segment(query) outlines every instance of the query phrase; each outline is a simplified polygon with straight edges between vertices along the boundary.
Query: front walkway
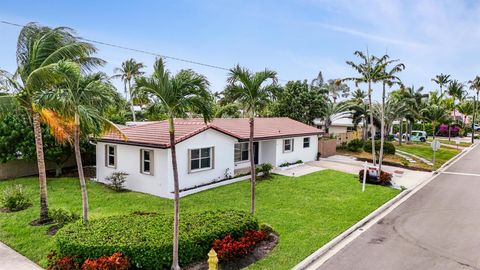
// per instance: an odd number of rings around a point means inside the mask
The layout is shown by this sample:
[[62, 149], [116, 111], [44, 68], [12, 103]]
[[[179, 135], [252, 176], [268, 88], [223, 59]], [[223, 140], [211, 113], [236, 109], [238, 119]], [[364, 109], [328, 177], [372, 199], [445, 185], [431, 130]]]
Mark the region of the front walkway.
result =
[[273, 173], [281, 175], [294, 177], [298, 177], [322, 170], [324, 170], [327, 168], [321, 168], [317, 166], [311, 165], [310, 163], [306, 163], [306, 164], [299, 165], [299, 166], [282, 170], [282, 169], [278, 167], [273, 169], [272, 172]]
[[0, 242], [0, 270], [42, 270], [42, 268], [31, 261], [6, 245]]
[[[416, 186], [420, 183], [429, 178], [433, 174], [430, 172], [416, 171], [392, 166], [382, 165], [382, 170], [393, 174], [392, 183], [398, 186], [402, 186], [408, 189], [410, 189]], [[354, 174], [358, 174], [361, 169], [363, 169], [364, 163], [365, 162], [359, 161], [352, 157], [337, 155], [326, 158], [322, 158], [318, 161], [309, 162], [309, 165], [327, 169], [330, 169]], [[369, 167], [373, 164], [368, 163]]]

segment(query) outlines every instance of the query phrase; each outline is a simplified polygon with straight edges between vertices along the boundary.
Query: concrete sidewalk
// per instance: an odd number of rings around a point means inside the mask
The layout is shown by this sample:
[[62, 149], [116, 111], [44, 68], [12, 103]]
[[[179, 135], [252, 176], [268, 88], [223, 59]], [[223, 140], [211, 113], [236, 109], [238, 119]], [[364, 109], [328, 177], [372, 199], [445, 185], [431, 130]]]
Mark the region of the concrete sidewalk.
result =
[[[418, 171], [401, 168], [392, 166], [382, 165], [382, 170], [393, 174], [392, 183], [400, 186], [404, 186], [405, 188], [410, 189], [429, 178], [433, 174], [430, 172]], [[308, 165], [313, 166], [340, 171], [354, 174], [358, 174], [361, 169], [363, 169], [364, 162], [358, 161], [352, 157], [337, 155], [330, 157], [326, 158], [322, 158], [318, 161], [309, 162]], [[400, 171], [404, 173], [402, 174], [394, 173]], [[373, 164], [368, 163], [369, 167]]]
[[42, 270], [42, 268], [28, 259], [9, 247], [1, 242], [0, 243], [0, 270]]

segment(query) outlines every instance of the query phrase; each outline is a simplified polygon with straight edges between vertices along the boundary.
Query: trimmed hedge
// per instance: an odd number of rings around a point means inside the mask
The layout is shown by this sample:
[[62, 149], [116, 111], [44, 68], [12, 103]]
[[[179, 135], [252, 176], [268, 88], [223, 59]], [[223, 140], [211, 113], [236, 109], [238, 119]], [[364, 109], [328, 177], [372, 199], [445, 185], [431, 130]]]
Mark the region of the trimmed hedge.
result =
[[[394, 155], [396, 150], [394, 145], [390, 142], [386, 141], [384, 141], [384, 154], [390, 155]], [[365, 142], [363, 148], [365, 152], [371, 152], [372, 150], [372, 144], [370, 140], [369, 140]], [[375, 142], [375, 149], [376, 153], [379, 153], [380, 149], [380, 142], [381, 141], [377, 140]]]
[[[116, 252], [120, 252], [129, 258], [132, 266], [144, 269], [161, 269], [170, 267], [172, 259], [173, 215], [146, 213], [135, 213], [130, 215], [115, 216], [92, 220], [87, 225], [83, 225], [79, 222], [67, 225], [56, 234], [55, 238], [59, 256], [72, 256], [82, 261], [91, 258], [97, 258], [110, 255]], [[246, 230], [258, 230], [259, 226], [255, 217], [246, 212], [234, 210], [223, 210], [219, 211], [189, 212], [181, 213], [180, 222], [179, 257], [182, 266], [205, 258], [215, 239], [221, 239], [230, 234], [233, 237], [241, 237]]]
[[359, 139], [353, 139], [347, 143], [347, 148], [349, 151], [358, 152], [364, 147], [364, 141], [363, 141]]

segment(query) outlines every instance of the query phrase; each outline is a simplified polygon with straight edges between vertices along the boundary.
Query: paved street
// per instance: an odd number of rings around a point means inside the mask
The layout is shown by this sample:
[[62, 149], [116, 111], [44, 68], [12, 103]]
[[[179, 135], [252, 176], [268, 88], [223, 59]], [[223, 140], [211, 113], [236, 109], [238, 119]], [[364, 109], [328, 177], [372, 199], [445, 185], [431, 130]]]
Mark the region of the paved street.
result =
[[477, 146], [436, 178], [345, 247], [317, 269], [327, 270], [352, 269], [387, 269], [391, 270], [420, 269], [480, 269], [480, 147]]

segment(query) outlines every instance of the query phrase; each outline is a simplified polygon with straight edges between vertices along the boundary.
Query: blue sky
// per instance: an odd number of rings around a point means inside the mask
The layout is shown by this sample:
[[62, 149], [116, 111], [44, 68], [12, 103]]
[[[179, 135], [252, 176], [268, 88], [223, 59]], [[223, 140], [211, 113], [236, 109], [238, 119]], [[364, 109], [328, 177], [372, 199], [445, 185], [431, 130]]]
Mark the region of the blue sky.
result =
[[[342, 0], [300, 0], [296, 1], [266, 0], [238, 1], [218, 0], [190, 1], [186, 0], [168, 1], [43, 1], [3, 0], [0, 12], [0, 19], [22, 24], [33, 21], [50, 26], [68, 26], [74, 28], [82, 37], [126, 46], [229, 68], [238, 63], [255, 71], [265, 68], [276, 70], [282, 83], [288, 80], [313, 79], [320, 69], [326, 79], [343, 77], [355, 75], [354, 71], [345, 64], [345, 60], [354, 60], [353, 51], [369, 49], [370, 53], [380, 55], [386, 52], [406, 64], [406, 69], [400, 76], [406, 85], [424, 86], [431, 91], [435, 87], [429, 79], [441, 72], [450, 74], [461, 81], [466, 81], [480, 74], [480, 2], [456, 0], [449, 1], [421, 0], [369, 0], [348, 1]], [[154, 60], [153, 56], [98, 45], [100, 57], [109, 62], [102, 70], [109, 74], [127, 58], [134, 58], [145, 63], [149, 74]], [[13, 71], [15, 67], [15, 48], [19, 28], [0, 24], [0, 68]], [[212, 91], [221, 91], [228, 72], [167, 59], [167, 66], [172, 72], [189, 67], [209, 78]], [[376, 90], [375, 99], [380, 96]]]

